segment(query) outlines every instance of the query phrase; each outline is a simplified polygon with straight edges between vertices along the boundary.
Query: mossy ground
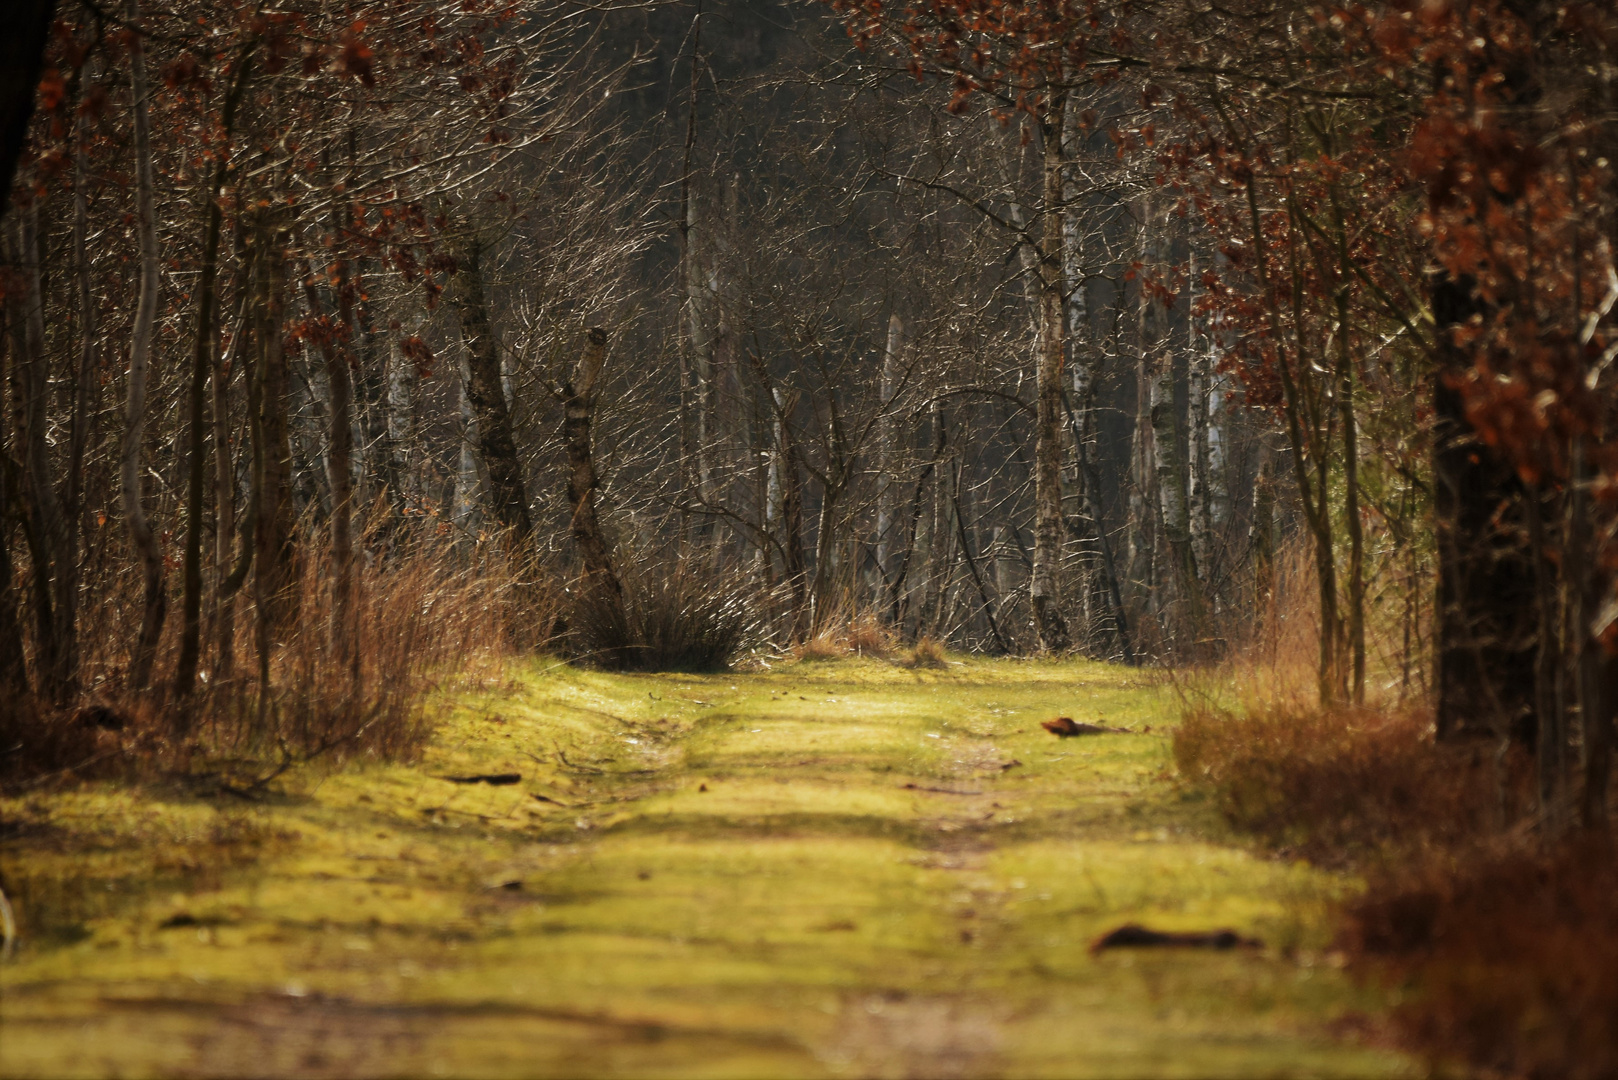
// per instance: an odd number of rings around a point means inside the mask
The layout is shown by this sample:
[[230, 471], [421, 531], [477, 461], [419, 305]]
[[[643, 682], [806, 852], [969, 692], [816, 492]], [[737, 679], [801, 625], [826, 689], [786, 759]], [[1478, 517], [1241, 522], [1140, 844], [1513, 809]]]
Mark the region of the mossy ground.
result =
[[[1173, 701], [1132, 672], [1084, 662], [966, 661], [934, 673], [857, 659], [722, 676], [610, 676], [537, 661], [510, 671], [510, 686], [455, 703], [423, 762], [288, 774], [258, 803], [104, 784], [1, 803], [0, 869], [28, 936], [0, 977], [0, 1075], [569, 1076], [1384, 1076], [1411, 1072], [1408, 1061], [1328, 1034], [1381, 1003], [1351, 989], [1323, 956], [1322, 906], [1345, 882], [1309, 868], [1264, 859], [1222, 838], [1207, 809], [1173, 782], [1166, 742]], [[1087, 952], [1094, 936], [1128, 920], [1170, 929], [1233, 927], [1267, 942], [1256, 952]], [[1059, 713], [1135, 732], [1057, 741], [1037, 723]], [[514, 785], [458, 784], [443, 777], [519, 772]]]

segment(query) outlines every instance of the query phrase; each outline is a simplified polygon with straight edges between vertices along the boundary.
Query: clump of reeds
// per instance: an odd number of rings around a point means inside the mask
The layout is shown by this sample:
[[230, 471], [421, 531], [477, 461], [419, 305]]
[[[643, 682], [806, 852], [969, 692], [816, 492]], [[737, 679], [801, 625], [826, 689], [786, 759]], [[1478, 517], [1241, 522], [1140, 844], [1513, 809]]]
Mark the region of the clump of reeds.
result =
[[816, 632], [793, 648], [794, 655], [801, 661], [817, 661], [837, 659], [850, 656], [888, 658], [896, 647], [891, 632], [870, 612], [860, 612], [849, 615], [841, 615], [828, 618]]
[[915, 643], [906, 661], [906, 666], [917, 668], [943, 668], [947, 665], [945, 645], [933, 636], [924, 636]]

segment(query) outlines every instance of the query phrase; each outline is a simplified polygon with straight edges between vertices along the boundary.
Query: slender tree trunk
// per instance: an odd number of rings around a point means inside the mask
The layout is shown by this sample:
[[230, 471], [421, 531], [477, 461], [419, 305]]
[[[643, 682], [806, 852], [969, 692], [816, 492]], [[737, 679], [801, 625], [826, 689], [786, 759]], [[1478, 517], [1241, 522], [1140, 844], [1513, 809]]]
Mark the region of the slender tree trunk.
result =
[[1193, 547], [1185, 465], [1186, 456], [1181, 451], [1174, 398], [1173, 360], [1166, 354], [1159, 358], [1159, 368], [1151, 385], [1150, 410], [1155, 456], [1155, 470], [1163, 531], [1174, 567], [1176, 594], [1193, 646], [1202, 639], [1206, 628], [1201, 585]]
[[969, 573], [977, 591], [988, 626], [1000, 654], [1009, 654], [1013, 650], [1002, 633], [996, 616], [995, 603], [985, 583], [970, 541], [962, 508], [962, 475], [964, 470], [958, 457], [955, 462], [952, 498], [958, 537]]
[[1359, 501], [1357, 424], [1354, 408], [1354, 373], [1349, 341], [1347, 285], [1338, 290], [1338, 340], [1339, 354], [1336, 392], [1342, 429], [1343, 451], [1345, 528], [1349, 542], [1347, 635], [1352, 671], [1349, 689], [1351, 701], [1363, 705], [1366, 673], [1364, 547]]
[[1439, 739], [1507, 735], [1529, 746], [1535, 745], [1534, 716], [1535, 661], [1538, 621], [1532, 556], [1520, 539], [1523, 491], [1513, 468], [1479, 439], [1466, 417], [1460, 394], [1448, 379], [1465, 368], [1469, 358], [1450, 339], [1450, 331], [1482, 311], [1471, 284], [1444, 278], [1434, 286], [1432, 300], [1444, 363], [1432, 378], [1434, 425], [1432, 456], [1438, 583], [1435, 613], [1436, 722]]
[[1613, 696], [1618, 665], [1600, 640], [1589, 630], [1605, 599], [1604, 577], [1594, 565], [1594, 538], [1589, 496], [1596, 472], [1587, 460], [1583, 438], [1575, 437], [1571, 448], [1570, 475], [1565, 514], [1566, 549], [1564, 577], [1569, 594], [1568, 647], [1572, 657], [1574, 687], [1580, 720], [1583, 781], [1581, 793], [1580, 824], [1589, 829], [1605, 828], [1609, 822], [1608, 798], [1612, 760], [1612, 716], [1618, 697]]
[[881, 374], [879, 406], [882, 410], [878, 433], [878, 466], [875, 558], [878, 580], [877, 596], [886, 597], [894, 569], [893, 560], [897, 537], [893, 534], [896, 527], [899, 492], [896, 474], [898, 470], [900, 423], [893, 410], [900, 383], [900, 356], [903, 346], [903, 323], [896, 312], [890, 318]]
[[197, 323], [187, 408], [187, 464], [186, 529], [183, 562], [182, 627], [180, 652], [175, 675], [175, 695], [183, 700], [194, 688], [200, 655], [202, 592], [203, 587], [201, 557], [207, 448], [205, 410], [209, 377], [214, 365], [214, 308], [216, 301], [217, 257], [221, 231], [221, 215], [217, 200], [225, 166], [221, 158], [208, 194], [201, 263], [197, 286]]
[[[15, 483], [19, 470], [6, 451], [7, 409], [4, 402], [4, 388], [6, 384], [5, 360], [12, 350], [0, 349], [0, 691], [14, 701], [24, 700], [31, 692], [25, 658], [23, 633], [18, 604], [13, 585], [14, 575], [10, 552], [10, 543], [14, 523], [17, 518]], [[6, 313], [0, 308], [0, 319]]]
[[[352, 355], [353, 322], [347, 259], [339, 254], [334, 264], [333, 282], [339, 308], [330, 332], [322, 337], [320, 345], [329, 392], [327, 469], [332, 501], [330, 528], [333, 597], [328, 635], [329, 652], [338, 668], [347, 672], [352, 685], [357, 687], [359, 679], [353, 535], [354, 469]], [[318, 318], [328, 318], [316, 282], [315, 268], [310, 264], [303, 289], [309, 309]], [[339, 222], [335, 232], [342, 233], [343, 225]]]
[[205, 410], [208, 383], [216, 361], [217, 267], [222, 228], [222, 211], [219, 203], [229, 163], [228, 141], [234, 134], [236, 111], [247, 84], [253, 43], [242, 48], [222, 108], [221, 127], [228, 148], [218, 153], [205, 195], [202, 255], [196, 288], [197, 320], [188, 403], [187, 434], [187, 523], [183, 561], [182, 638], [175, 678], [175, 695], [183, 700], [193, 689], [200, 657], [202, 593], [203, 589], [201, 558], [205, 489], [207, 429]]
[[1038, 392], [1035, 449], [1035, 551], [1031, 591], [1037, 635], [1042, 650], [1061, 653], [1071, 646], [1071, 638], [1063, 610], [1057, 576], [1060, 569], [1064, 534], [1061, 499], [1062, 374], [1065, 349], [1065, 322], [1063, 284], [1063, 220], [1064, 163], [1062, 141], [1066, 91], [1054, 91], [1041, 113], [1044, 165], [1039, 275], [1040, 293], [1040, 348], [1036, 383]]
[[480, 479], [478, 473], [475, 446], [478, 437], [477, 424], [471, 400], [469, 367], [463, 354], [459, 360], [458, 373], [459, 377], [457, 406], [460, 434], [453, 488], [452, 521], [459, 537], [466, 537], [475, 533], [480, 497]]
[[[626, 623], [622, 588], [613, 565], [611, 547], [600, 524], [595, 497], [599, 484], [594, 465], [591, 432], [601, 373], [605, 364], [607, 335], [601, 328], [591, 328], [571, 379], [563, 384], [564, 437], [570, 470], [567, 494], [572, 511], [571, 531], [583, 568], [582, 590], [604, 608], [608, 621], [620, 626]], [[603, 657], [610, 664], [623, 658]]]
[[267, 707], [274, 633], [294, 616], [294, 510], [291, 486], [293, 468], [288, 410], [289, 374], [283, 339], [285, 288], [284, 238], [277, 223], [260, 222], [251, 237], [256, 268], [257, 350], [255, 377], [256, 399], [251, 407], [255, 424], [255, 465], [254, 592], [261, 707]]
[[1199, 284], [1195, 250], [1188, 257], [1189, 297], [1187, 319], [1188, 353], [1188, 422], [1189, 522], [1191, 549], [1195, 564], [1204, 581], [1210, 580], [1214, 549], [1213, 460], [1214, 450], [1213, 419], [1215, 414], [1214, 363], [1212, 351], [1197, 332], [1196, 311]]
[[414, 447], [414, 403], [418, 374], [414, 360], [395, 345], [390, 347], [386, 391], [386, 424], [392, 461], [390, 467], [395, 477], [397, 501], [401, 508], [409, 508], [419, 499], [420, 493], [413, 463]]
[[1562, 644], [1558, 630], [1561, 621], [1557, 616], [1558, 575], [1551, 564], [1550, 534], [1545, 525], [1545, 495], [1531, 488], [1525, 492], [1523, 503], [1526, 511], [1534, 568], [1533, 586], [1537, 609], [1538, 636], [1535, 649], [1533, 690], [1536, 733], [1537, 792], [1541, 826], [1554, 833], [1563, 826], [1566, 808], [1567, 746], [1565, 718], [1561, 700], [1561, 670]]
[[58, 633], [57, 655], [63, 676], [62, 691], [69, 699], [78, 689], [79, 659], [77, 624], [82, 552], [82, 520], [85, 461], [90, 438], [91, 396], [98, 397], [99, 308], [94, 294], [88, 251], [88, 171], [84, 146], [88, 133], [88, 120], [81, 116], [78, 121], [74, 157], [73, 247], [79, 317], [79, 357], [73, 387], [72, 413], [70, 422], [67, 476], [63, 498], [63, 546], [57, 555], [55, 627]]
[[229, 393], [231, 378], [248, 332], [246, 327], [248, 289], [243, 281], [239, 286], [240, 302], [228, 351], [219, 353], [211, 379], [210, 417], [214, 452], [215, 551], [214, 636], [215, 657], [213, 663], [216, 680], [231, 677], [234, 669], [234, 631], [235, 597], [242, 580], [234, 574], [236, 535], [236, 467], [231, 445]]
[[[159, 286], [159, 259], [154, 202], [154, 184], [144, 47], [138, 35], [131, 43], [131, 60], [136, 178], [136, 229], [140, 254], [139, 288], [132, 333], [125, 414], [125, 428], [120, 459], [120, 486], [122, 510], [143, 570], [144, 598], [142, 619], [131, 662], [129, 682], [137, 692], [148, 687], [166, 612], [163, 557], [143, 506], [142, 451], [145, 436], [147, 384]], [[131, 24], [139, 20], [139, 0], [128, 0], [126, 15]]]
[[512, 553], [522, 559], [531, 557], [531, 522], [522, 467], [515, 444], [508, 405], [503, 392], [498, 345], [489, 318], [481, 269], [482, 244], [474, 238], [465, 245], [457, 275], [454, 302], [465, 344], [469, 377], [467, 390], [477, 427], [478, 443], [489, 480], [492, 509]]
[[66, 703], [73, 681], [61, 605], [67, 557], [68, 529], [53, 478], [48, 432], [49, 396], [49, 360], [46, 350], [42, 264], [45, 257], [38, 228], [38, 203], [20, 210], [17, 260], [24, 274], [23, 313], [13, 338], [17, 348], [18, 436], [23, 468], [23, 492], [33, 571], [37, 656], [41, 690], [57, 703]]
[[809, 575], [803, 535], [803, 513], [802, 484], [797, 453], [791, 431], [790, 418], [798, 400], [796, 394], [788, 395], [778, 388], [772, 391], [777, 419], [777, 453], [780, 466], [781, 494], [781, 524], [784, 535], [785, 573], [791, 590], [793, 611], [791, 637], [795, 641], [803, 640], [809, 630]]
[[1275, 463], [1273, 453], [1267, 443], [1261, 442], [1259, 449], [1260, 462], [1254, 489], [1252, 519], [1249, 537], [1250, 557], [1254, 578], [1254, 603], [1262, 628], [1268, 629], [1275, 609], [1274, 585], [1275, 530]]

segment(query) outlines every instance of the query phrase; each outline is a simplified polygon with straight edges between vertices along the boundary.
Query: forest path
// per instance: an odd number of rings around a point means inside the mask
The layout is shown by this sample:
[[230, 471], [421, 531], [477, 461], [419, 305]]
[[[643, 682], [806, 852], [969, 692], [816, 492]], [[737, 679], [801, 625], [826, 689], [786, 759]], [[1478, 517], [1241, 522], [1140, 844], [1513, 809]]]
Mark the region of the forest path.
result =
[[[1221, 838], [1207, 808], [1173, 782], [1165, 737], [1173, 699], [1129, 671], [1085, 662], [973, 661], [927, 672], [869, 660], [791, 664], [768, 672], [719, 676], [609, 676], [536, 663], [512, 669], [510, 685], [456, 705], [422, 763], [300, 773], [276, 797], [254, 805], [106, 785], [1, 804], [0, 868], [32, 938], [0, 975], [0, 1075], [1144, 1077], [1387, 1076], [1417, 1071], [1396, 1055], [1330, 1037], [1379, 1005], [1324, 963], [1320, 905], [1343, 883], [1318, 871], [1261, 858]], [[1087, 950], [1093, 937], [1130, 920], [1169, 930], [1233, 927], [1267, 943], [1258, 951]], [[1038, 726], [1057, 713], [1134, 730], [1058, 741]], [[515, 784], [446, 780], [505, 774]]]

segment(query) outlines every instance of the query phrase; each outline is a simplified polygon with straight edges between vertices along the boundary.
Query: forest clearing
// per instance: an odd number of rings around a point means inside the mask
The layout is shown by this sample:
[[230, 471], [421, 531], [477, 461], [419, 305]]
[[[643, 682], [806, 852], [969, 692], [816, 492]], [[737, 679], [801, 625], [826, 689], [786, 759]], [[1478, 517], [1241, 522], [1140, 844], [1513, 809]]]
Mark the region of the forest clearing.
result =
[[[1353, 989], [1332, 959], [1324, 910], [1346, 879], [1268, 857], [1232, 839], [1207, 802], [1174, 781], [1167, 746], [1173, 692], [1128, 670], [1085, 662], [956, 661], [942, 671], [912, 671], [881, 660], [789, 663], [767, 673], [628, 677], [535, 664], [514, 666], [497, 689], [462, 699], [418, 764], [287, 773], [254, 802], [100, 783], [63, 798], [7, 800], [0, 860], [39, 942], [0, 972], [0, 1073], [9, 1076], [598, 1076], [1145, 1077], [1414, 1075], [1410, 1060], [1362, 1044], [1382, 995]], [[1088, 949], [1095, 937], [1131, 921], [1170, 931], [1232, 927], [1263, 940], [1261, 949]], [[1058, 740], [1038, 725], [1060, 709], [1103, 722], [1120, 733]], [[453, 783], [444, 776], [513, 776], [517, 783]]]

